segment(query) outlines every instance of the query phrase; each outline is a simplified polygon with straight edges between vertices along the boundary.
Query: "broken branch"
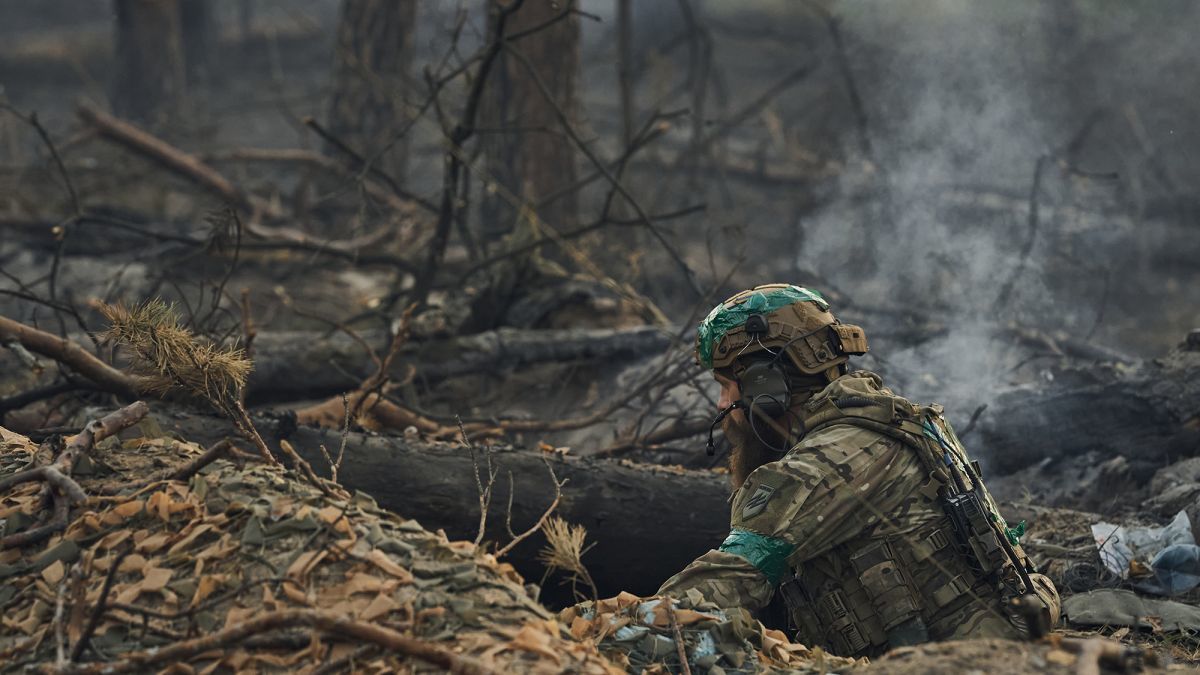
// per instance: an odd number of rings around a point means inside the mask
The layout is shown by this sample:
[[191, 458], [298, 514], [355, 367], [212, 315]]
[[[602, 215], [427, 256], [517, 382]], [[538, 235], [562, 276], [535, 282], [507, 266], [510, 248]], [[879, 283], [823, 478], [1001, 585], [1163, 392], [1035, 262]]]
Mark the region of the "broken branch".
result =
[[[41, 476], [46, 482], [38, 502], [45, 505], [52, 497], [54, 506], [53, 518], [44, 525], [0, 539], [0, 549], [24, 546], [44, 539], [66, 527], [71, 504], [87, 499], [80, 487], [69, 478], [79, 457], [86, 453], [97, 443], [140, 421], [148, 412], [148, 406], [141, 400], [90, 422], [76, 435], [51, 465], [30, 471], [41, 471]], [[24, 479], [10, 484], [28, 481]], [[57, 493], [51, 487], [59, 487]]]
[[139, 382], [133, 377], [104, 362], [74, 342], [47, 332], [31, 327], [0, 315], [0, 342], [15, 341], [30, 351], [53, 359], [68, 366], [90, 380], [103, 390], [123, 396], [136, 396], [140, 389]]
[[[506, 555], [522, 541], [543, 528], [547, 520], [555, 510], [561, 501], [563, 485], [567, 483], [569, 479], [558, 480], [549, 461], [543, 458], [555, 488], [555, 497], [540, 518], [526, 531], [516, 536], [507, 544], [493, 555], [498, 559]], [[511, 522], [511, 505], [512, 493], [511, 472], [510, 475], [510, 493], [509, 519]]]
[[67, 664], [62, 667], [48, 670], [63, 675], [110, 675], [146, 670], [149, 666], [180, 661], [209, 650], [218, 649], [242, 642], [253, 636], [266, 632], [301, 626], [307, 626], [348, 639], [376, 644], [386, 649], [419, 659], [461, 675], [490, 675], [494, 671], [472, 659], [379, 625], [349, 618], [342, 614], [318, 610], [283, 610], [265, 614], [217, 632], [165, 646], [127, 655], [122, 660], [84, 665]]
[[282, 215], [276, 207], [239, 189], [225, 177], [193, 156], [189, 155], [160, 139], [85, 102], [79, 105], [77, 113], [83, 121], [97, 128], [101, 135], [129, 149], [154, 161], [174, 173], [200, 184], [223, 199], [251, 212], [275, 218]]

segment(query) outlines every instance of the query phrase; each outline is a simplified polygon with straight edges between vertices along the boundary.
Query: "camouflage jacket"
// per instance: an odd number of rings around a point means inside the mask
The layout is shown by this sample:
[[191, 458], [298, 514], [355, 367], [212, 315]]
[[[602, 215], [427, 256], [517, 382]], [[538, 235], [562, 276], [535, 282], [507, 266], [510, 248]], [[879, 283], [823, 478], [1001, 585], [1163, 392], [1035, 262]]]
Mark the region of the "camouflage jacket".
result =
[[[731, 533], [718, 550], [709, 551], [663, 585], [658, 593], [676, 596], [694, 588], [721, 606], [763, 609], [782, 582], [794, 580], [801, 593], [786, 596], [798, 640], [846, 656], [880, 653], [889, 646], [888, 632], [915, 616], [922, 629], [920, 640], [959, 637], [1019, 637], [1000, 585], [971, 571], [962, 553], [951, 544], [949, 520], [938, 497], [939, 483], [910, 440], [895, 432], [894, 411], [913, 413], [940, 408], [919, 408], [883, 387], [879, 376], [862, 370], [842, 376], [804, 404], [805, 428], [812, 430], [781, 459], [756, 468], [732, 498]], [[1051, 621], [1058, 621], [1057, 595], [1047, 578], [1034, 574], [1037, 591], [1049, 607]], [[840, 415], [844, 409], [866, 403], [878, 422], [858, 422]], [[906, 584], [900, 590], [878, 587], [879, 570], [889, 573], [898, 569]], [[993, 520], [1007, 533], [1007, 528], [982, 483], [977, 488]], [[876, 549], [883, 544], [889, 563], [880, 566]], [[1015, 548], [1029, 572], [1033, 571], [1016, 543]]]

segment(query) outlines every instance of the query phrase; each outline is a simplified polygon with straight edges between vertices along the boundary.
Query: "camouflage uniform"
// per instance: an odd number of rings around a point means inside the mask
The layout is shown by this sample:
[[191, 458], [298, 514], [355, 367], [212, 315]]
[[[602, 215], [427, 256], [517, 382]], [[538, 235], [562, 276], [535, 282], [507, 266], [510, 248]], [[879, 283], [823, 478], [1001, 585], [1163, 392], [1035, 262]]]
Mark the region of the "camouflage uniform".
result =
[[951, 479], [949, 471], [932, 466], [929, 457], [951, 462], [978, 493], [985, 511], [1011, 543], [1047, 607], [1052, 626], [1059, 614], [1058, 595], [1048, 579], [1035, 573], [984, 487], [938, 407], [919, 407], [885, 389], [877, 375], [861, 370], [840, 376], [799, 407], [807, 433], [784, 457], [755, 469], [733, 497], [731, 533], [718, 550], [709, 551], [664, 584], [658, 593], [679, 596], [694, 588], [723, 607], [763, 608], [780, 587], [799, 641], [844, 656], [875, 655], [891, 647], [933, 640], [972, 637], [1021, 637], [1020, 619], [1010, 614], [1008, 600], [1018, 594], [1022, 582], [1008, 557], [991, 572], [978, 569], [963, 552], [938, 494]]

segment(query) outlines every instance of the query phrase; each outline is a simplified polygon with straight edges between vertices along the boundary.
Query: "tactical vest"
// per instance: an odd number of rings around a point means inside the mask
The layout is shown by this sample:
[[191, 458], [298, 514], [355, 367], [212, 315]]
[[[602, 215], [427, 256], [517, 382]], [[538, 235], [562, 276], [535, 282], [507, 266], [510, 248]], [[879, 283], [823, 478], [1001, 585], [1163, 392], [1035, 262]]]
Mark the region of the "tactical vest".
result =
[[[963, 627], [961, 623], [986, 611], [990, 620], [1019, 637], [1022, 619], [1010, 610], [1008, 600], [1026, 592], [1024, 582], [1034, 570], [1015, 538], [1010, 536], [995, 504], [982, 484], [977, 466], [970, 462], [949, 424], [943, 419], [941, 406], [918, 406], [893, 395], [883, 393], [813, 400], [805, 412], [805, 439], [833, 425], [852, 425], [895, 439], [920, 456], [928, 475], [924, 484], [915, 487], [905, 512], [905, 523], [917, 523], [914, 529], [898, 533], [886, 514], [863, 534], [817, 557], [797, 564], [780, 589], [799, 643], [822, 646], [842, 656], [873, 656], [895, 647], [948, 638]], [[975, 496], [947, 499], [964, 488]], [[870, 508], [868, 492], [862, 507]], [[1018, 572], [1014, 559], [1023, 567]]]

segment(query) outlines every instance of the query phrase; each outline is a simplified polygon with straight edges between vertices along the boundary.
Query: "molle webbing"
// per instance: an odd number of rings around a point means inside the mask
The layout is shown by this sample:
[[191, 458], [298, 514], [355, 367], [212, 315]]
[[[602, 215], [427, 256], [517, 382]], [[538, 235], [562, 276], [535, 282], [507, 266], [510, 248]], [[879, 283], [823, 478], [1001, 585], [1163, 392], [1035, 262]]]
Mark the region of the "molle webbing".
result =
[[950, 477], [946, 474], [945, 469], [937, 459], [931, 455], [930, 449], [923, 439], [923, 427], [914, 420], [904, 418], [897, 415], [894, 402], [890, 401], [884, 403], [878, 400], [858, 396], [843, 398], [839, 402], [856, 404], [851, 409], [858, 408], [881, 407], [884, 415], [865, 415], [852, 413], [833, 405], [821, 410], [804, 420], [804, 432], [806, 436], [823, 429], [840, 424], [844, 424], [866, 429], [897, 440], [915, 450], [928, 470], [949, 481]]
[[[970, 483], [962, 487], [976, 494], [985, 513], [987, 530], [1005, 539], [996, 544], [1002, 547], [1012, 538], [981, 483], [978, 472], [961, 450], [961, 446], [948, 423], [936, 424], [930, 420], [941, 419], [941, 406], [922, 408], [910, 405], [910, 411], [898, 411], [896, 399], [889, 397], [873, 397], [853, 395], [830, 400], [805, 420], [805, 436], [829, 427], [843, 424], [866, 429], [897, 440], [914, 450], [925, 465], [934, 485], [952, 486], [955, 478], [948, 463], [953, 462], [959, 471], [959, 478], [965, 478]], [[1022, 577], [1031, 566], [1023, 552], [1013, 544], [1010, 551], [974, 551], [977, 555], [991, 562], [982, 566], [985, 573], [990, 569], [1005, 575], [996, 566], [1003, 567], [1000, 557], [1012, 565], [1011, 571]], [[976, 534], [990, 541], [987, 531]]]

